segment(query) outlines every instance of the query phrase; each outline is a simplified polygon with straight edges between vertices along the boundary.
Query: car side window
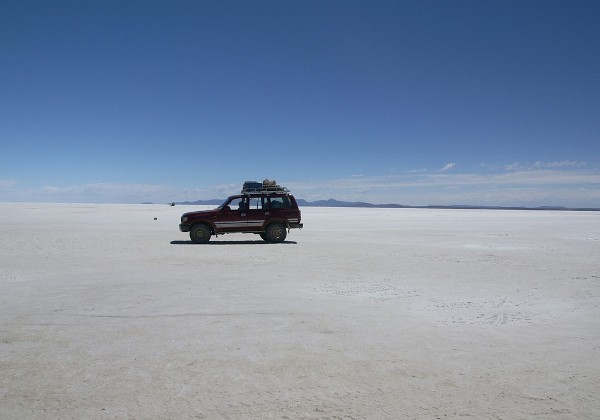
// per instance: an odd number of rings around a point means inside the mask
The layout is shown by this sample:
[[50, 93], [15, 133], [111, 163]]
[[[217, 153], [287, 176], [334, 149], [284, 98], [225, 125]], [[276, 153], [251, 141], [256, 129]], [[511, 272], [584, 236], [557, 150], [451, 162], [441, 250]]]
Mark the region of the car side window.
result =
[[263, 208], [263, 197], [251, 197], [250, 200], [249, 205], [250, 203], [249, 210], [262, 210]]
[[271, 197], [270, 202], [271, 200], [271, 208], [274, 209], [291, 208], [292, 206], [290, 201], [288, 197]]

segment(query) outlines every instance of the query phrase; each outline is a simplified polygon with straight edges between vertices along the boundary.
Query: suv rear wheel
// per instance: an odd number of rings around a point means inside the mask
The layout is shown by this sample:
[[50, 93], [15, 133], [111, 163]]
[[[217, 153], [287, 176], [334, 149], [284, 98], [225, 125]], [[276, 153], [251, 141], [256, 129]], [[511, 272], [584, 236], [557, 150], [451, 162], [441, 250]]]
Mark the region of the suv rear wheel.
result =
[[267, 226], [265, 232], [265, 236], [267, 241], [274, 243], [279, 243], [284, 241], [286, 237], [287, 233], [284, 225], [280, 223], [272, 223]]
[[208, 243], [210, 239], [211, 235], [211, 231], [210, 227], [205, 224], [196, 224], [191, 228], [190, 232], [190, 236], [191, 240], [195, 243], [201, 244]]

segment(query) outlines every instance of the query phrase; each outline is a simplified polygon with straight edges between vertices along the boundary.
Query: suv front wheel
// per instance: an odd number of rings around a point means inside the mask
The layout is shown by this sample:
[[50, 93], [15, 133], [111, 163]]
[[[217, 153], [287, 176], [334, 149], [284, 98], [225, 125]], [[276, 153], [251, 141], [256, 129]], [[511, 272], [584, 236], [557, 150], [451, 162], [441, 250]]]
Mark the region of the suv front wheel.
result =
[[274, 243], [279, 243], [284, 241], [287, 234], [286, 229], [284, 225], [280, 223], [272, 223], [267, 226], [264, 235], [267, 241]]
[[210, 227], [205, 224], [196, 224], [191, 228], [190, 232], [190, 236], [191, 240], [195, 243], [200, 244], [208, 243], [210, 239], [211, 235], [211, 231]]

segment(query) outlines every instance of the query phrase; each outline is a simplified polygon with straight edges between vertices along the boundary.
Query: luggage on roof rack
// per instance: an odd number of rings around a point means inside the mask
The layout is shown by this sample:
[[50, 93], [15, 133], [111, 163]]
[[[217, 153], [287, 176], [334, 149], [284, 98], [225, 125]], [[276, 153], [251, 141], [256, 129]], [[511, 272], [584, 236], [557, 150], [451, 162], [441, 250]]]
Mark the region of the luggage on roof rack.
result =
[[289, 193], [288, 189], [279, 185], [273, 180], [266, 179], [262, 182], [252, 181], [248, 181], [244, 182], [243, 187], [241, 191], [242, 194], [255, 193], [273, 193], [278, 192], [285, 193]]
[[262, 190], [262, 183], [255, 181], [245, 181], [243, 185], [242, 192], [248, 191], [258, 191]]

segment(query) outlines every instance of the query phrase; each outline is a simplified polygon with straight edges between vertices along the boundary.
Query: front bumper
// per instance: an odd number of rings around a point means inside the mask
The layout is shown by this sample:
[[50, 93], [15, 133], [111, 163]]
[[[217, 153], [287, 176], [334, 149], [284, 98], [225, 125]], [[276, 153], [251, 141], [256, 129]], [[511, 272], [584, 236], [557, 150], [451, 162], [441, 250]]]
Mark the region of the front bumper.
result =
[[191, 226], [189, 225], [180, 224], [179, 227], [180, 231], [183, 232], [189, 232], [191, 228]]

